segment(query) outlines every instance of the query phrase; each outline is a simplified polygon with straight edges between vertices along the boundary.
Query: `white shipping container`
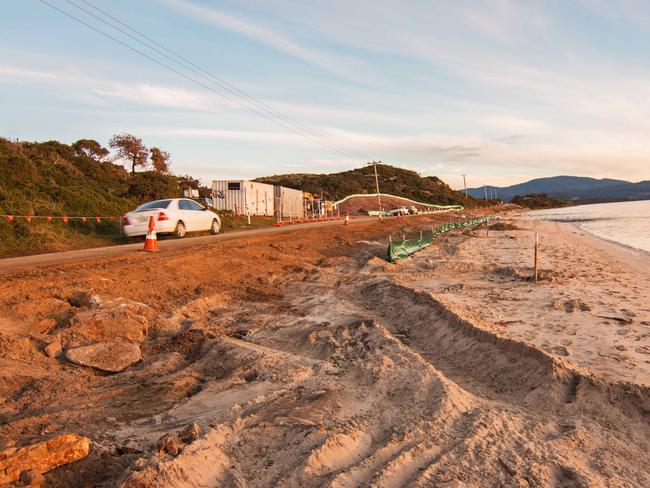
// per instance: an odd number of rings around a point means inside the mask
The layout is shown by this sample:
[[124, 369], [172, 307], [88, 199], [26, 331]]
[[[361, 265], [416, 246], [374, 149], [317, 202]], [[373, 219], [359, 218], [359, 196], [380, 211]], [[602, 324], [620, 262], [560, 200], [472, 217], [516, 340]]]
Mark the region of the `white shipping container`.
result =
[[274, 215], [274, 189], [273, 185], [243, 180], [213, 180], [212, 187], [214, 205], [217, 210], [228, 210], [237, 214], [270, 216]]
[[304, 199], [302, 191], [279, 186], [275, 186], [275, 197], [276, 217], [280, 213], [283, 218], [302, 219], [305, 217], [304, 206]]

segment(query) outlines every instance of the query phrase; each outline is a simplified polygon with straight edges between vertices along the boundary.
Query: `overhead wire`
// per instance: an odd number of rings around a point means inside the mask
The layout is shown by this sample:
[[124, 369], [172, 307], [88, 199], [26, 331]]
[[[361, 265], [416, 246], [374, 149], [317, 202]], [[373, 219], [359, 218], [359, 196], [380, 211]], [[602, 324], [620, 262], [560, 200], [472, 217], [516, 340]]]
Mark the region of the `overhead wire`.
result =
[[[45, 0], [38, 0], [43, 4], [105, 37], [140, 55], [166, 69], [230, 101], [254, 114], [272, 122], [292, 132], [307, 138], [342, 155], [366, 162], [368, 158], [337, 143], [304, 126], [305, 128], [300, 129], [300, 123], [272, 108], [266, 108], [266, 113], [241, 102], [244, 95], [238, 95], [232, 91], [238, 90], [251, 100], [255, 100], [255, 104], [259, 106], [267, 105], [235, 87], [228, 88], [229, 95], [190, 76], [169, 65], [93, 25], [54, 5]], [[192, 68], [172, 58], [164, 53], [98, 16], [69, 0], [65, 0], [70, 4], [107, 25], [181, 66], [224, 89], [230, 85], [213, 75], [199, 67], [198, 68], [210, 75], [211, 79]], [[137, 31], [118, 20], [115, 20], [133, 31]], [[160, 44], [143, 34], [138, 33], [156, 44]], [[92, 6], [91, 2], [83, 1], [87, 4]], [[180, 55], [173, 54], [183, 60]], [[282, 115], [278, 121], [278, 114]], [[161, 45], [164, 49], [168, 49]]]
[[[360, 159], [372, 159], [372, 158], [348, 147], [341, 143], [304, 124], [298, 120], [276, 109], [272, 106], [256, 97], [248, 93], [222, 78], [196, 64], [189, 59], [172, 50], [149, 36], [134, 28], [87, 0], [79, 0], [94, 9], [123, 27], [143, 38], [180, 60], [208, 76], [217, 84], [231, 93], [252, 103], [272, 114], [279, 117], [300, 129], [308, 132], [315, 136], [323, 139], [336, 145], [347, 152], [356, 154]], [[86, 10], [76, 4], [71, 0], [65, 0], [69, 3], [100, 20], [106, 24], [106, 21], [95, 16]], [[137, 41], [171, 60], [169, 56], [131, 36]], [[174, 60], [173, 61], [198, 74], [198, 73], [181, 62]], [[108, 24], [112, 27], [117, 29], [114, 25]], [[124, 34], [129, 35], [121, 30]]]

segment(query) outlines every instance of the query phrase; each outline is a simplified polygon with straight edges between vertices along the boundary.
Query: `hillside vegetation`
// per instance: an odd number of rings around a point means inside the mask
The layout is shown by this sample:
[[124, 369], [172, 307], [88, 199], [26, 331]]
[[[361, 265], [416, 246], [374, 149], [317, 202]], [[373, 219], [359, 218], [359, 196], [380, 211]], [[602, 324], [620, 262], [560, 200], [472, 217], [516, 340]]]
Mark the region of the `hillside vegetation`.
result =
[[549, 197], [545, 192], [540, 194], [534, 194], [519, 196], [521, 195], [516, 195], [511, 199], [511, 203], [524, 207], [532, 209], [544, 209], [557, 208], [569, 206], [573, 204], [565, 200]]
[[[380, 192], [408, 198], [425, 203], [444, 205], [457, 204], [467, 206], [478, 206], [480, 202], [471, 197], [466, 200], [464, 194], [454, 190], [441, 180], [434, 176], [422, 177], [415, 171], [398, 168], [384, 164], [378, 164], [377, 168], [380, 188]], [[269, 176], [256, 179], [255, 181], [298, 189], [333, 200], [339, 200], [351, 194], [366, 194], [375, 192], [375, 179], [373, 166], [369, 165], [356, 169], [339, 173], [325, 174], [292, 174]]]
[[[40, 143], [12, 142], [0, 137], [0, 214], [17, 216], [10, 222], [4, 217], [0, 217], [0, 255], [20, 254], [60, 250], [98, 245], [119, 238], [119, 217], [144, 200], [178, 195], [178, 183], [176, 177], [152, 171], [138, 172], [131, 175], [121, 166], [108, 161], [97, 160], [72, 146], [53, 141]], [[20, 217], [29, 215], [74, 216], [116, 216], [116, 221], [103, 220], [100, 224], [90, 219], [86, 223], [72, 219], [67, 224], [59, 220], [51, 222], [36, 218], [30, 222]]]

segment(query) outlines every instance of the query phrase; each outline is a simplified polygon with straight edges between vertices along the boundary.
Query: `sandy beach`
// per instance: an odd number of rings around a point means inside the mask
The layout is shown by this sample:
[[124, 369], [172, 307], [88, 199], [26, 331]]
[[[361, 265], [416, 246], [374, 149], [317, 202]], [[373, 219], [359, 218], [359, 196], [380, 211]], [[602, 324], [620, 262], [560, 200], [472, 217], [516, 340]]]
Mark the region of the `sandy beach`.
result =
[[[650, 254], [599, 239], [569, 224], [519, 219], [498, 221], [517, 230], [492, 231], [487, 238], [484, 230], [475, 233], [479, 238], [450, 243], [448, 248], [435, 248], [412, 258], [401, 267], [397, 280], [416, 289], [428, 292], [447, 307], [464, 316], [469, 316], [476, 325], [497, 335], [524, 342], [572, 365], [617, 381], [622, 380], [646, 386], [650, 385]], [[534, 235], [536, 231], [540, 236], [540, 278], [537, 285], [531, 284]]]
[[[415, 234], [445, 219], [471, 217], [469, 212], [448, 216], [420, 217], [229, 242], [216, 247], [151, 256], [122, 257], [75, 266], [55, 266], [14, 276], [0, 285], [0, 297], [5, 311], [1, 330], [2, 433], [25, 444], [62, 431], [87, 435], [93, 443], [89, 457], [46, 474], [50, 486], [194, 487], [417, 486], [437, 487], [536, 486], [579, 487], [650, 487], [650, 293], [648, 256], [595, 238], [568, 224], [533, 221], [518, 213], [504, 214], [487, 236], [485, 227], [449, 233], [416, 255], [392, 265], [384, 260], [388, 235]], [[64, 349], [107, 338], [140, 345], [143, 360], [120, 373], [107, 375], [44, 354], [42, 349], [56, 337]], [[539, 282], [531, 282], [533, 232], [541, 234]], [[69, 300], [79, 289], [97, 297], [99, 305]], [[168, 433], [181, 447], [169, 450], [159, 440]], [[178, 433], [195, 423], [198, 433], [188, 440]]]

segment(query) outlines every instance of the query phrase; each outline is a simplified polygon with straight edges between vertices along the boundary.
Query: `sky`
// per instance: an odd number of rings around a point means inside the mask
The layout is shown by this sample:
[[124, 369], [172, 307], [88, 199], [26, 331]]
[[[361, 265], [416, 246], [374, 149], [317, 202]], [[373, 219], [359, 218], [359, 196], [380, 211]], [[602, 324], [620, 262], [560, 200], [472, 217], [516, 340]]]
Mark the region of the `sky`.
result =
[[[457, 189], [466, 173], [468, 186], [512, 184], [534, 178], [562, 174], [639, 180], [650, 179], [650, 3], [633, 0], [406, 0], [330, 0], [318, 2], [299, 0], [47, 0], [51, 5], [108, 34], [111, 39], [36, 0], [2, 1], [0, 57], [0, 137], [24, 140], [58, 140], [69, 143], [87, 137], [106, 145], [113, 134], [127, 131], [171, 153], [174, 173], [191, 174], [204, 180], [246, 178], [292, 172], [330, 173], [356, 168], [374, 159], [441, 178]], [[95, 6], [138, 32], [106, 18]], [[118, 25], [121, 33], [99, 19]], [[165, 48], [185, 59], [174, 58]]]

